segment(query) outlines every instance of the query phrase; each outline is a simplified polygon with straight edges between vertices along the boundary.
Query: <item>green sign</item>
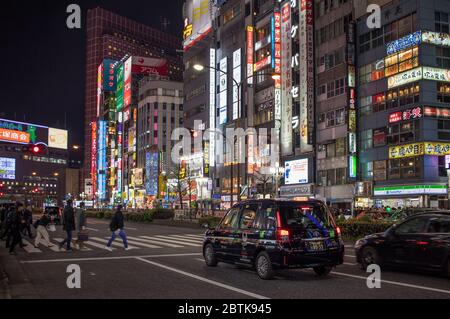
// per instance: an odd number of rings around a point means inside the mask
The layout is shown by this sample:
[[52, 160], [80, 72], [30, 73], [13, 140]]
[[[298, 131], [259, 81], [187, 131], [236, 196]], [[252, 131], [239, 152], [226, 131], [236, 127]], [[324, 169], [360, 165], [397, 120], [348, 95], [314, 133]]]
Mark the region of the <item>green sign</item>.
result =
[[124, 66], [125, 65], [121, 64], [116, 69], [117, 88], [116, 93], [116, 110], [120, 112], [123, 108], [124, 104]]

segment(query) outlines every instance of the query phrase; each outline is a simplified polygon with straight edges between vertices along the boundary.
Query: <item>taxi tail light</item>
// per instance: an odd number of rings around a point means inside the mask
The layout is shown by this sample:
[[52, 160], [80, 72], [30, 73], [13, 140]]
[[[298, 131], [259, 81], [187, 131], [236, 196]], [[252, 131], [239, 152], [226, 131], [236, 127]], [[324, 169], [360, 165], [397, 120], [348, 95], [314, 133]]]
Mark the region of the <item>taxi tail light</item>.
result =
[[290, 240], [290, 234], [289, 230], [285, 229], [277, 229], [276, 236], [277, 241], [285, 242]]
[[341, 236], [341, 231], [340, 227], [337, 227], [336, 230], [337, 235], [340, 236]]

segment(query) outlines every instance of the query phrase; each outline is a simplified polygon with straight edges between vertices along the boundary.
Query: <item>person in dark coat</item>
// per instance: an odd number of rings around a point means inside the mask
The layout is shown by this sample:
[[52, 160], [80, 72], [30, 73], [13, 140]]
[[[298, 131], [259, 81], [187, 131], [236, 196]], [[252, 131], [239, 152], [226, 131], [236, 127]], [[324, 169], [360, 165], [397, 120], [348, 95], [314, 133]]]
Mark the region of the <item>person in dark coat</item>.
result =
[[[23, 215], [23, 210], [24, 208], [22, 203], [18, 202], [15, 209], [10, 217], [11, 224], [10, 225], [11, 230], [10, 233], [12, 238], [12, 242], [10, 246], [9, 253], [12, 255], [16, 255], [15, 248], [18, 244], [22, 247], [26, 246], [27, 245], [23, 245], [22, 241], [21, 230], [23, 226], [24, 222]], [[7, 243], [8, 245], [8, 241], [7, 239]]]
[[69, 199], [64, 209], [63, 214], [63, 230], [66, 231], [66, 238], [60, 243], [59, 244], [59, 248], [62, 249], [63, 245], [67, 243], [67, 250], [68, 252], [72, 252], [71, 246], [72, 236], [72, 232], [76, 230], [75, 219], [75, 213], [73, 208], [73, 204], [72, 200]]
[[117, 210], [111, 221], [110, 225], [110, 229], [112, 233], [112, 235], [106, 247], [107, 250], [112, 251], [112, 246], [111, 248], [112, 243], [116, 238], [117, 234], [115, 233], [118, 232], [118, 235], [122, 238], [124, 245], [125, 250], [129, 250], [128, 246], [126, 232], [125, 234], [124, 227], [124, 217], [122, 211], [122, 205], [118, 205]]
[[23, 216], [24, 220], [23, 227], [22, 232], [23, 230], [24, 236], [27, 232], [29, 238], [31, 239], [35, 238], [34, 237], [31, 230], [31, 225], [33, 224], [32, 207], [29, 205], [28, 205], [23, 212]]

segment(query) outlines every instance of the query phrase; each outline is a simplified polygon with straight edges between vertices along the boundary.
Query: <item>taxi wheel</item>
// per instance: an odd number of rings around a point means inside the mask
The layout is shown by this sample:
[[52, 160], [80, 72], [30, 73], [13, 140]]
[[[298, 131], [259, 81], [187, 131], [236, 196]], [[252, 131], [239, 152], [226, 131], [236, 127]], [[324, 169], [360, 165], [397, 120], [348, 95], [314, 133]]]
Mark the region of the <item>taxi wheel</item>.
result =
[[217, 259], [212, 244], [207, 244], [204, 249], [204, 258], [207, 266], [212, 267], [218, 266], [216, 265], [218, 264]]
[[314, 267], [313, 269], [316, 274], [321, 277], [326, 276], [331, 272], [332, 268], [331, 266], [322, 266], [320, 267]]
[[368, 246], [364, 247], [361, 254], [362, 264], [363, 269], [366, 270], [369, 265], [374, 264], [381, 266], [381, 259], [376, 249], [372, 247]]
[[272, 264], [269, 256], [265, 251], [261, 251], [256, 258], [255, 263], [255, 267], [258, 275], [261, 279], [268, 280], [273, 278], [274, 276], [274, 272]]

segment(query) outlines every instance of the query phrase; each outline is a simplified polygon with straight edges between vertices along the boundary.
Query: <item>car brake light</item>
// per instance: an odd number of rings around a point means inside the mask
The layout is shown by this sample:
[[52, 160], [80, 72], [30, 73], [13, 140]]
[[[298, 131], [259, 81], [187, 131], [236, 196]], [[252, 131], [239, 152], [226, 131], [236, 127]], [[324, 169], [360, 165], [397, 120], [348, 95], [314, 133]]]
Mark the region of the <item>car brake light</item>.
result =
[[290, 233], [289, 230], [283, 229], [278, 229], [276, 233], [277, 235], [277, 240], [282, 242], [286, 242], [289, 241], [290, 237]]
[[341, 231], [340, 227], [337, 227], [336, 230], [337, 235], [341, 235]]

